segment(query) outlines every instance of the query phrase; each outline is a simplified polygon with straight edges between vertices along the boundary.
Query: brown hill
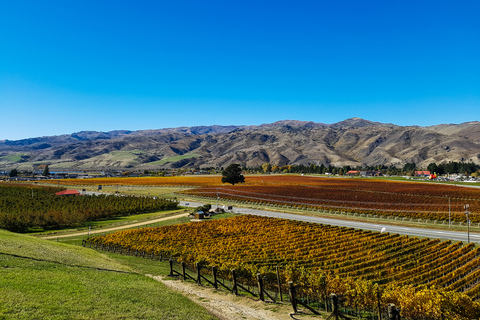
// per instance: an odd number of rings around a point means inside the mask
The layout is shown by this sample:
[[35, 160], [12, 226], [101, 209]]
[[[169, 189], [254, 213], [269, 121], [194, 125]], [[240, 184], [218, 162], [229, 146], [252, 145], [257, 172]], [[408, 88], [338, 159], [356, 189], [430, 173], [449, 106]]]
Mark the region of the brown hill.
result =
[[446, 124], [428, 127], [404, 127], [391, 124], [384, 124], [356, 118], [351, 118], [335, 124], [328, 124], [289, 120], [255, 126], [219, 126], [185, 127], [166, 129], [137, 131], [81, 132], [67, 135], [0, 142], [0, 168], [9, 168], [30, 169], [37, 164], [48, 164], [52, 170], [137, 168], [141, 169], [167, 167], [221, 167], [233, 163], [239, 163], [249, 166], [260, 165], [266, 162], [279, 165], [296, 164], [320, 164], [340, 166], [375, 165], [391, 165], [402, 166], [408, 162], [413, 162], [424, 168], [432, 162], [462, 161], [480, 163], [480, 122], [470, 122], [456, 125]]

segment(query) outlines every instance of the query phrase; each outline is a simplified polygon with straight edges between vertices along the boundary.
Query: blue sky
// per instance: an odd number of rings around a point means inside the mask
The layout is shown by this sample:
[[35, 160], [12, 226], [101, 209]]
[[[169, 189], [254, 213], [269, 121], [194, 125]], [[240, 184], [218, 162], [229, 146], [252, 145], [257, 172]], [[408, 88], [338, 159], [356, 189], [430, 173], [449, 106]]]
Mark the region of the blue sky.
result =
[[0, 1], [0, 139], [14, 140], [32, 137], [71, 133], [84, 130], [107, 131], [119, 129], [133, 130], [202, 125], [246, 125], [268, 123], [288, 119], [332, 123], [353, 117], [402, 125], [426, 125], [480, 121], [480, 1], [184, 1]]

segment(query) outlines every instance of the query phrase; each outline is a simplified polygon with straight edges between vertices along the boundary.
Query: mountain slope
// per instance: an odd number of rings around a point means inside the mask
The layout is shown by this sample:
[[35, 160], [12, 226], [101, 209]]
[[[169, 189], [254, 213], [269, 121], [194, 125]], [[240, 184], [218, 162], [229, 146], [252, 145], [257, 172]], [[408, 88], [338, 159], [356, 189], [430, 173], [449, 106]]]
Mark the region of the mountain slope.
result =
[[225, 166], [231, 163], [239, 163], [249, 166], [261, 165], [266, 162], [279, 165], [298, 164], [320, 164], [340, 166], [375, 165], [391, 165], [402, 166], [409, 161], [425, 167], [432, 162], [440, 163], [451, 161], [460, 161], [480, 163], [480, 122], [470, 122], [457, 125], [447, 124], [428, 127], [404, 127], [391, 124], [384, 124], [357, 118], [352, 118], [333, 124], [327, 124], [302, 121], [288, 120], [256, 126], [222, 126], [184, 127], [153, 130], [131, 131], [122, 130], [107, 132], [81, 132], [67, 135], [0, 142], [0, 168], [14, 167], [30, 169], [37, 164], [48, 164], [51, 169], [75, 169], [136, 168], [140, 169], [166, 167], [210, 167]]

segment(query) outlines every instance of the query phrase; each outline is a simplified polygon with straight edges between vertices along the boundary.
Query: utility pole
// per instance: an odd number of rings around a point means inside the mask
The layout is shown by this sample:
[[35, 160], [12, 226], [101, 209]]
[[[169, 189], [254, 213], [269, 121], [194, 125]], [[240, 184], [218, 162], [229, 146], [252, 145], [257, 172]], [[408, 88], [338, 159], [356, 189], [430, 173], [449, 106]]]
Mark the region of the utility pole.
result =
[[451, 228], [451, 209], [450, 200], [450, 196], [446, 195], [445, 197], [448, 197], [449, 209], [449, 228]]
[[468, 208], [469, 210], [469, 204], [468, 204], [464, 205], [464, 206], [467, 219], [467, 239], [468, 243], [470, 243], [469, 230], [470, 221], [469, 218], [469, 213]]

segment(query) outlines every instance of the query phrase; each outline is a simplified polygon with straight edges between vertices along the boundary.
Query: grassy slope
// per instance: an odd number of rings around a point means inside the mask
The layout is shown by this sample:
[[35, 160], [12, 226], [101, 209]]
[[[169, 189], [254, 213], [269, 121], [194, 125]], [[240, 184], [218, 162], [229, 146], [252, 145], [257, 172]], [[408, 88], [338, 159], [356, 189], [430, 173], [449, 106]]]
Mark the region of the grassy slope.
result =
[[[205, 310], [184, 297], [170, 290], [160, 283], [135, 272], [133, 262], [128, 266], [108, 256], [89, 249], [41, 240], [0, 230], [0, 319], [175, 319], [216, 319]], [[149, 271], [155, 271], [155, 264], [148, 266]], [[142, 272], [146, 271], [145, 268], [135, 268]]]

